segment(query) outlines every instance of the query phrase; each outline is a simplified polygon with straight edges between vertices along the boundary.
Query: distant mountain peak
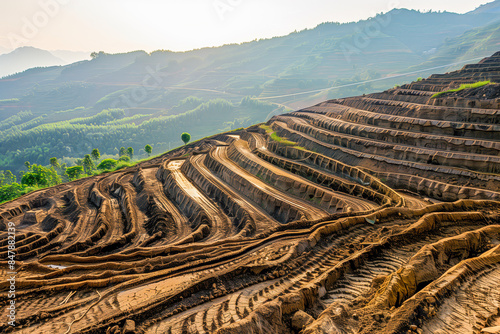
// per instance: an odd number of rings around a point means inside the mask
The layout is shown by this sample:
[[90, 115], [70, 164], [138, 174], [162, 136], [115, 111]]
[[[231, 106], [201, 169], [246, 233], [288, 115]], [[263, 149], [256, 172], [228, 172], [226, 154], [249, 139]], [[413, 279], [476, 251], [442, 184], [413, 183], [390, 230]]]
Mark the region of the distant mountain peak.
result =
[[28, 50], [41, 50], [43, 49], [36, 48], [32, 46], [23, 46], [19, 47], [13, 51]]
[[[49, 55], [56, 58], [53, 54], [48, 51], [34, 47], [30, 46], [21, 46], [23, 47], [19, 47], [7, 54], [18, 54], [16, 55], [23, 54], [35, 54], [35, 53], [39, 55], [42, 54], [49, 56]], [[63, 61], [60, 59], [59, 59], [59, 60]]]
[[24, 46], [18, 48], [7, 54], [0, 55], [0, 77], [1, 77], [23, 71], [30, 68], [37, 67], [43, 67], [59, 65], [63, 65], [67, 63], [48, 51], [29, 46]]
[[30, 46], [22, 46], [3, 56], [12, 55], [28, 57], [36, 56], [39, 57], [44, 57], [43, 60], [45, 61], [49, 60], [56, 63], [61, 65], [65, 63], [61, 58], [57, 57], [49, 51]]
[[496, 0], [491, 2], [480, 6], [474, 10], [468, 13], [479, 14], [489, 13], [493, 14], [500, 13], [500, 0]]

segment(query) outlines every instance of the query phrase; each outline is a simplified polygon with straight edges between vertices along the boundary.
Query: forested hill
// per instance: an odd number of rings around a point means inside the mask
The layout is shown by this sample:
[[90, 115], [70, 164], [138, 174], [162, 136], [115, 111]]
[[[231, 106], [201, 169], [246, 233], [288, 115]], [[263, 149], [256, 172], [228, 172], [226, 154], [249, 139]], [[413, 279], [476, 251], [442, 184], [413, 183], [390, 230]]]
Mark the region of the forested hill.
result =
[[[425, 76], [437, 70], [421, 70], [464, 60], [463, 55], [474, 58], [490, 55], [500, 44], [498, 15], [490, 10], [465, 14], [428, 13], [399, 9], [356, 23], [324, 23], [313, 29], [296, 32], [286, 36], [234, 45], [183, 52], [157, 51], [150, 54], [141, 51], [119, 54], [94, 53], [92, 60], [78, 62], [71, 65], [32, 69], [0, 79], [0, 170], [20, 171], [25, 161], [47, 164], [50, 157], [57, 157], [71, 165], [71, 158], [81, 157], [93, 148], [99, 148], [103, 154], [116, 155], [120, 146], [131, 146], [138, 150], [146, 144], [152, 144], [156, 153], [181, 145], [179, 134], [189, 130], [194, 139], [263, 121], [281, 112], [306, 106], [325, 99], [366, 93]], [[412, 76], [380, 80], [422, 64]], [[455, 48], [448, 42], [454, 38], [462, 38], [474, 42]], [[292, 94], [339, 86], [343, 88], [298, 95]]]

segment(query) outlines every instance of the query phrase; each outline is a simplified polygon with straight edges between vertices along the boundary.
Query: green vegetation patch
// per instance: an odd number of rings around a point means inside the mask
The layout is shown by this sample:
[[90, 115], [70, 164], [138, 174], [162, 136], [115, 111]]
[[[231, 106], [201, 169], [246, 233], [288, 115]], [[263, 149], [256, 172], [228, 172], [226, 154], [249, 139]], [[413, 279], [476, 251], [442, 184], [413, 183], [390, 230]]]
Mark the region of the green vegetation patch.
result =
[[494, 84], [489, 80], [487, 81], [482, 81], [470, 84], [463, 84], [458, 88], [445, 91], [434, 94], [431, 98], [436, 98], [445, 94], [450, 93], [461, 91], [466, 89], [470, 89], [477, 88], [490, 84]]
[[270, 134], [271, 139], [285, 145], [290, 146], [297, 146], [297, 143], [286, 139], [287, 138], [282, 138], [276, 134], [276, 132], [269, 126], [265, 125], [261, 125], [260, 128], [264, 129], [269, 136]]

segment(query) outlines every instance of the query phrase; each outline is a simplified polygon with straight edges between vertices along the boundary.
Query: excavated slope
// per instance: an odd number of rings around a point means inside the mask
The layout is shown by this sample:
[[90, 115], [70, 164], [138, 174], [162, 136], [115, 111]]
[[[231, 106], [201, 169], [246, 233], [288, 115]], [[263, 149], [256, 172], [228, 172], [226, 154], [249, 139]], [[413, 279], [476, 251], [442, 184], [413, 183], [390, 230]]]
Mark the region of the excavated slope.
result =
[[[127, 169], [80, 180], [33, 193], [0, 206], [0, 245], [2, 278], [7, 274], [8, 222], [16, 225], [17, 277], [16, 283], [17, 327], [7, 326], [8, 284], [5, 279], [0, 282], [0, 333], [147, 333], [190, 334], [207, 333], [230, 334], [253, 333], [469, 333], [494, 332], [500, 321], [500, 100], [491, 88], [430, 98], [435, 93], [482, 80], [500, 81], [500, 52], [479, 63], [381, 93], [329, 101], [269, 120], [266, 130], [259, 126], [214, 136]], [[276, 135], [297, 144], [281, 141]]]

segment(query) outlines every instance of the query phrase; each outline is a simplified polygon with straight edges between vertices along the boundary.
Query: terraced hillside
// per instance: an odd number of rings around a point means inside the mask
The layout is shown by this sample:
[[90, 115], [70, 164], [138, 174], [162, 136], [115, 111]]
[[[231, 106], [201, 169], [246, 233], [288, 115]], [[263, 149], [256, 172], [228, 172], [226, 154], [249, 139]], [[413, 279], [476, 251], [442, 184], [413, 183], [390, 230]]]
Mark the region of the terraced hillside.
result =
[[500, 325], [500, 85], [494, 84], [433, 97], [435, 93], [478, 81], [500, 82], [500, 53], [456, 72], [438, 75], [381, 93], [324, 102], [316, 106], [273, 118], [266, 124], [208, 138], [128, 169], [85, 179], [33, 193], [1, 206], [0, 245], [2, 278], [7, 274], [8, 222], [15, 222], [18, 269], [16, 283], [17, 327], [7, 326], [8, 284], [4, 279], [0, 284], [0, 332], [10, 333], [165, 333], [174, 334], [217, 333], [477, 333]]

